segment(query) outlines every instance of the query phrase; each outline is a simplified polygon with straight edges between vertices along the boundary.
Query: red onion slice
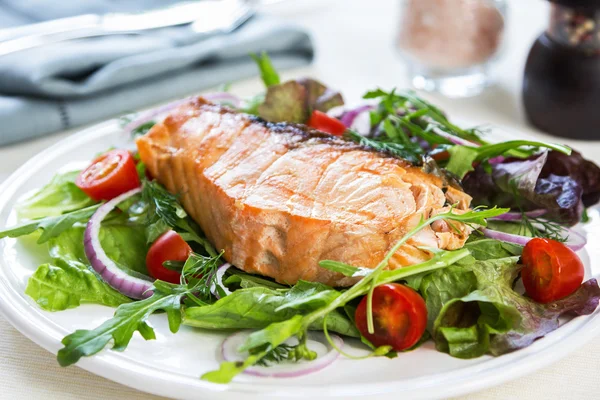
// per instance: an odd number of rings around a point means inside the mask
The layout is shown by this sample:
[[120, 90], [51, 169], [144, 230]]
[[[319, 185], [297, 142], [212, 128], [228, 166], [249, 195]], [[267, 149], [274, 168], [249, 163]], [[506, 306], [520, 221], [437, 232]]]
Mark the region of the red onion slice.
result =
[[346, 127], [350, 128], [353, 124], [358, 115], [364, 112], [369, 111], [374, 109], [375, 107], [371, 105], [363, 105], [356, 108], [347, 111], [341, 116], [340, 120]]
[[200, 96], [209, 101], [216, 102], [226, 102], [231, 103], [234, 107], [239, 108], [243, 102], [241, 98], [228, 92], [216, 92], [207, 94]]
[[123, 130], [129, 133], [131, 132], [140, 126], [149, 122], [159, 115], [166, 113], [190, 101], [190, 97], [181, 99], [161, 106], [147, 111], [143, 113], [135, 119], [123, 127]]
[[[525, 246], [533, 237], [524, 236], [497, 231], [485, 228], [481, 228], [481, 230], [485, 236], [489, 238]], [[575, 251], [579, 251], [587, 244], [587, 240], [585, 236], [571, 229], [565, 228], [565, 234], [568, 238], [564, 244], [568, 247]]]
[[214, 282], [211, 277], [210, 281], [212, 281], [210, 291], [217, 299], [221, 299], [217, 288], [218, 286], [224, 292], [226, 296], [231, 294], [231, 291], [224, 285], [222, 280], [225, 273], [232, 265], [228, 263], [225, 263], [216, 270], [216, 276]]
[[84, 251], [93, 269], [112, 287], [121, 293], [131, 298], [140, 299], [149, 297], [153, 294], [149, 290], [152, 286], [152, 281], [131, 276], [126, 273], [122, 270], [110, 259], [102, 248], [99, 236], [102, 221], [118, 204], [131, 197], [141, 192], [141, 188], [136, 188], [117, 197], [102, 205], [94, 214], [91, 218], [86, 227], [84, 235]]
[[[170, 111], [190, 101], [194, 97], [187, 97], [161, 106], [147, 111], [142, 114], [134, 120], [127, 124], [122, 128], [128, 133], [134, 130], [140, 126], [151, 121], [157, 117]], [[241, 98], [230, 93], [224, 92], [215, 92], [200, 96], [209, 101], [218, 102], [224, 102], [226, 101], [232, 103], [234, 107], [239, 107], [243, 102]]]
[[528, 211], [524, 213], [516, 212], [508, 212], [504, 214], [491, 218], [489, 219], [491, 220], [514, 221], [522, 220], [523, 214], [527, 217], [532, 218], [536, 218], [541, 216], [547, 213], [547, 210], [541, 209], [537, 209], [539, 210]]
[[[287, 363], [283, 362], [269, 367], [255, 366], [247, 368], [244, 372], [245, 374], [263, 377], [289, 378], [298, 377], [321, 370], [331, 364], [338, 358], [340, 353], [328, 343], [323, 333], [309, 332], [307, 344], [310, 349], [317, 352], [318, 356], [315, 360], [309, 361], [302, 361], [295, 363]], [[242, 361], [246, 358], [247, 354], [240, 353], [237, 349], [244, 343], [246, 339], [252, 332], [250, 331], [240, 331], [226, 338], [221, 345], [221, 350], [222, 356], [225, 361]], [[329, 335], [338, 348], [342, 348], [344, 344], [343, 340], [337, 335], [331, 334]], [[296, 344], [297, 342], [289, 344]]]

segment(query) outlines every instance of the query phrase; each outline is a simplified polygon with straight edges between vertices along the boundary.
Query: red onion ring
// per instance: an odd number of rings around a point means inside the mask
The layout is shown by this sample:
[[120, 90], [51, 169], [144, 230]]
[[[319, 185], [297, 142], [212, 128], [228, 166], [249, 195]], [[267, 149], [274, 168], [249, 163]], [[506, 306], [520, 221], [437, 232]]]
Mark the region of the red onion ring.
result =
[[547, 210], [541, 209], [537, 209], [539, 210], [528, 211], [524, 213], [516, 212], [508, 212], [504, 214], [491, 218], [489, 219], [492, 220], [513, 221], [517, 221], [522, 219], [523, 213], [526, 217], [535, 218], [539, 217], [547, 213]]
[[112, 287], [121, 293], [131, 298], [140, 299], [149, 297], [153, 294], [149, 290], [152, 286], [152, 281], [135, 277], [127, 274], [116, 265], [108, 256], [102, 248], [99, 236], [102, 221], [118, 204], [140, 192], [142, 188], [137, 188], [118, 196], [99, 207], [91, 218], [86, 227], [84, 235], [84, 251], [92, 267], [102, 278], [106, 282]]
[[217, 299], [221, 299], [217, 288], [218, 286], [222, 289], [226, 296], [231, 294], [231, 291], [224, 285], [222, 280], [225, 273], [228, 269], [233, 266], [227, 262], [219, 267], [215, 273], [216, 274], [215, 281], [213, 281], [212, 277], [210, 278], [211, 284], [210, 291]]
[[[489, 238], [525, 246], [533, 237], [511, 234], [485, 228], [481, 228], [482, 233]], [[568, 237], [567, 241], [563, 244], [575, 251], [579, 251], [587, 244], [587, 240], [585, 236], [571, 229], [564, 228], [567, 233]]]
[[207, 94], [200, 96], [208, 100], [214, 102], [231, 102], [234, 107], [239, 108], [243, 101], [241, 98], [228, 92], [216, 92]]
[[340, 119], [340, 120], [346, 127], [350, 128], [353, 124], [358, 115], [364, 112], [369, 111], [374, 109], [375, 107], [371, 105], [363, 105], [353, 109], [349, 110], [344, 113]]
[[[151, 121], [156, 117], [160, 115], [168, 112], [190, 101], [194, 97], [187, 97], [161, 106], [147, 111], [123, 127], [126, 132], [130, 132], [142, 125]], [[242, 102], [242, 99], [228, 92], [215, 92], [200, 96], [207, 100], [215, 102], [228, 101], [232, 103], [236, 108], [240, 106]]]
[[190, 97], [181, 99], [161, 106], [147, 111], [143, 113], [138, 117], [123, 127], [124, 131], [129, 133], [131, 132], [140, 126], [153, 120], [157, 116], [168, 112], [190, 101]]
[[[321, 370], [331, 364], [338, 358], [340, 353], [328, 343], [323, 333], [310, 332], [308, 335], [309, 340], [323, 344], [329, 350], [325, 354], [312, 361], [295, 363], [296, 364], [280, 364], [268, 367], [256, 366], [250, 367], [242, 372], [246, 374], [263, 377], [287, 378], [298, 377]], [[222, 356], [225, 361], [243, 361], [244, 355], [239, 353], [237, 349], [243, 344], [247, 337], [252, 332], [248, 331], [240, 331], [226, 338], [221, 345], [221, 350]], [[344, 343], [341, 337], [330, 333], [331, 338], [338, 348], [342, 348]]]

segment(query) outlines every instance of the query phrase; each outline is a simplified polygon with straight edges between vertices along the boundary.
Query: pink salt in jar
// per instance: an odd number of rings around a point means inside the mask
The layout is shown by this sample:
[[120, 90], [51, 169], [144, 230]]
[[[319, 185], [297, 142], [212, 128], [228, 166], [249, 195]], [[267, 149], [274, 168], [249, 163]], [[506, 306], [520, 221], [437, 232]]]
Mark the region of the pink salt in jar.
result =
[[491, 83], [489, 67], [501, 46], [505, 23], [505, 0], [403, 0], [401, 7], [400, 24], [396, 43], [402, 57], [406, 60], [412, 84], [418, 89], [440, 92], [450, 97], [463, 97], [478, 94]]

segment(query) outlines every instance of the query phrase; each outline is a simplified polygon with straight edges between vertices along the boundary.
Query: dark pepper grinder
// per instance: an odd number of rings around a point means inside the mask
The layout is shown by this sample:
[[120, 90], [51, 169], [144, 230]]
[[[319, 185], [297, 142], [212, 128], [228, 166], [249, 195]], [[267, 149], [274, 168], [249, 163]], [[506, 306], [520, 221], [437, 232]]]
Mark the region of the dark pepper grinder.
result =
[[579, 139], [600, 140], [600, 0], [549, 0], [552, 2], [549, 28], [537, 39], [530, 52], [527, 60], [523, 85], [523, 99], [527, 117], [533, 125], [548, 133], [559, 136]]

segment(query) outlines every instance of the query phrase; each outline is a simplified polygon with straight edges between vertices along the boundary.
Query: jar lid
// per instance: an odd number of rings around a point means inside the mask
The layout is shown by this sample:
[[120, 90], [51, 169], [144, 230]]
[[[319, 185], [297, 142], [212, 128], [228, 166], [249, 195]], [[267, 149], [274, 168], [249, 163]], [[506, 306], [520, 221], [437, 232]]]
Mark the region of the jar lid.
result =
[[600, 0], [548, 0], [553, 3], [562, 5], [567, 7], [578, 8], [600, 7]]

